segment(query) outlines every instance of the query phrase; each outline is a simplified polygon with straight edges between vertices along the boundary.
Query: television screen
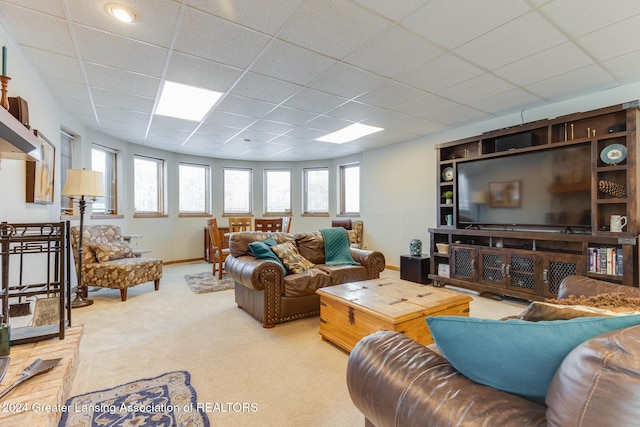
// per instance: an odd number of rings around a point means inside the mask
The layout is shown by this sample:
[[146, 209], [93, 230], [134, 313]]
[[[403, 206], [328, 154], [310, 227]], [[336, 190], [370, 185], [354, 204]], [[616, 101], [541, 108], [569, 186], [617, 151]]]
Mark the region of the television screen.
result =
[[591, 227], [590, 160], [590, 144], [577, 146], [573, 146], [489, 159], [459, 163], [457, 169], [457, 191], [459, 224], [541, 226]]

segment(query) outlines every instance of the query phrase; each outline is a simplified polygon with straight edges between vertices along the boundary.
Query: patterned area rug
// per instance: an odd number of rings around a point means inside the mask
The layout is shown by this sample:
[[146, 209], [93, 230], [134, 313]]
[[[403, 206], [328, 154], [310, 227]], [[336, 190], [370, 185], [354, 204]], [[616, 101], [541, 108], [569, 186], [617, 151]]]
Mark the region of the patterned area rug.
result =
[[208, 272], [192, 274], [185, 275], [185, 279], [191, 290], [195, 293], [206, 293], [232, 289], [234, 288], [234, 280], [226, 275], [220, 280], [215, 276]]
[[197, 403], [195, 390], [190, 384], [190, 374], [185, 371], [177, 371], [164, 374], [155, 378], [139, 380], [113, 388], [80, 395], [70, 398], [66, 403], [69, 412], [63, 412], [59, 427], [96, 427], [125, 426], [148, 427], [154, 426], [173, 427], [209, 427], [209, 421], [207, 416]]

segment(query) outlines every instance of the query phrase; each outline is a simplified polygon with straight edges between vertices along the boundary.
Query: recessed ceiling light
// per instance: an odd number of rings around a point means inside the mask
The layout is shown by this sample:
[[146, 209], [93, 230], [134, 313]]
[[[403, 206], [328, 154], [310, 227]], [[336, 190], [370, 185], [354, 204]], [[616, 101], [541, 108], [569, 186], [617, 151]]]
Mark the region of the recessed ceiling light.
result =
[[132, 8], [128, 6], [116, 3], [105, 3], [104, 9], [107, 13], [124, 23], [134, 23], [138, 17], [137, 12]]
[[359, 123], [355, 123], [335, 132], [328, 134], [316, 139], [318, 141], [334, 143], [340, 144], [352, 141], [365, 136], [384, 130], [384, 128], [370, 126]]
[[207, 113], [221, 97], [222, 93], [213, 91], [206, 89], [173, 82], [169, 81], [165, 81], [163, 87], [155, 114], [193, 121], [201, 121]]

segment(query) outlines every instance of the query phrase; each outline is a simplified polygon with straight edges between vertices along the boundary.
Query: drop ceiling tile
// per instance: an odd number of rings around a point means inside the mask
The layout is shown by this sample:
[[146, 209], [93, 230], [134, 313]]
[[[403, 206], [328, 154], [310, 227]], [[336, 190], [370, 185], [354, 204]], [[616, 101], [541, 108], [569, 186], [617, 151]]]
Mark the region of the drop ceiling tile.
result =
[[530, 7], [522, 0], [496, 0], [468, 1], [462, 2], [446, 0], [433, 0], [401, 22], [406, 27], [444, 47], [452, 49], [472, 40], [529, 11]]
[[427, 91], [436, 92], [460, 82], [480, 75], [483, 71], [479, 68], [451, 54], [445, 54], [428, 62], [413, 70], [396, 77], [395, 79], [408, 85]]
[[328, 133], [336, 131], [341, 129], [349, 125], [353, 124], [353, 122], [332, 117], [323, 115], [320, 115], [305, 124], [309, 127], [324, 130]]
[[395, 109], [400, 112], [430, 120], [433, 118], [433, 112], [452, 109], [458, 106], [459, 104], [450, 100], [431, 94], [425, 94], [420, 97], [399, 106]]
[[601, 90], [612, 86], [616, 83], [609, 74], [600, 67], [596, 65], [590, 66], [561, 75], [526, 86], [525, 89], [542, 98], [553, 100], [567, 99], [571, 96], [576, 96], [585, 91], [593, 91], [597, 89]]
[[220, 125], [203, 124], [194, 135], [194, 137], [203, 138], [213, 138], [219, 140], [223, 142], [232, 137], [238, 134], [242, 130], [237, 128]]
[[43, 78], [43, 80], [54, 97], [64, 98], [84, 102], [90, 102], [89, 94], [85, 85], [62, 80], [49, 78]]
[[60, 18], [64, 18], [64, 11], [61, 3], [59, 2], [44, 0], [2, 0], [3, 3], [11, 4], [22, 8], [27, 9]]
[[353, 98], [378, 86], [384, 83], [386, 79], [380, 76], [342, 62], [337, 62], [330, 68], [307, 85], [315, 89], [349, 98]]
[[244, 115], [257, 118], [260, 118], [270, 111], [275, 108], [275, 104], [273, 104], [233, 95], [228, 95], [219, 102], [216, 108], [217, 111], [221, 111]]
[[119, 92], [98, 88], [94, 88], [91, 92], [95, 104], [107, 107], [122, 108], [128, 109], [128, 110], [151, 114], [153, 110], [154, 99], [149, 97], [144, 97], [132, 94]]
[[55, 100], [60, 107], [70, 114], [77, 116], [84, 117], [88, 118], [93, 125], [97, 125], [94, 112], [92, 107], [89, 102], [83, 102], [66, 98], [60, 98]]
[[385, 112], [375, 113], [364, 121], [365, 124], [396, 130], [423, 135], [426, 135], [430, 133], [432, 129], [441, 128], [441, 125], [418, 117], [397, 112], [387, 111]]
[[263, 119], [269, 120], [296, 125], [300, 125], [305, 123], [317, 116], [317, 114], [305, 111], [282, 106], [280, 106], [275, 109], [264, 116]]
[[460, 105], [450, 110], [442, 111], [438, 111], [434, 113], [434, 120], [436, 120], [440, 123], [454, 127], [463, 125], [482, 120], [487, 120], [493, 118], [493, 115], [487, 113], [464, 105]]
[[[314, 140], [326, 134], [327, 132], [326, 130], [299, 126], [288, 132], [283, 137], [290, 138], [295, 138], [297, 141], [302, 140], [307, 141]], [[281, 135], [278, 139], [282, 138]]]
[[[524, 86], [537, 81], [542, 80], [580, 68], [593, 64], [593, 60], [574, 44], [570, 42], [566, 42], [495, 70], [494, 73], [515, 84], [520, 86]], [[553, 66], [546, 66], [546, 64], [553, 64]]]
[[190, 133], [195, 130], [199, 123], [199, 122], [190, 121], [167, 116], [158, 115], [154, 115], [151, 124], [151, 129], [159, 129], [164, 128], [169, 135], [172, 131], [186, 132]]
[[280, 40], [276, 40], [269, 45], [251, 68], [252, 71], [259, 73], [278, 79], [301, 85], [305, 85], [333, 65], [337, 61], [325, 56]]
[[100, 88], [149, 97], [155, 98], [159, 90], [160, 79], [139, 74], [111, 68], [95, 64], [85, 64], [85, 68], [89, 85], [96, 88]]
[[261, 132], [265, 132], [273, 134], [282, 134], [287, 132], [295, 128], [289, 124], [277, 122], [266, 120], [258, 120], [252, 124], [249, 128], [249, 130]]
[[392, 77], [415, 68], [421, 64], [440, 55], [443, 51], [422, 37], [402, 27], [395, 26], [377, 35], [364, 45], [360, 47], [346, 57], [345, 62], [387, 77]]
[[312, 89], [304, 88], [286, 101], [283, 105], [289, 107], [307, 111], [315, 112], [320, 114], [332, 109], [346, 102], [347, 98], [340, 97]]
[[587, 7], [584, 0], [559, 0], [549, 2], [542, 7], [543, 12], [551, 17], [562, 29], [572, 36], [577, 37], [614, 23], [628, 18], [633, 15], [640, 14], [640, 3], [636, 0], [616, 0], [615, 4], [602, 1], [589, 1]]
[[224, 93], [229, 90], [242, 74], [243, 70], [178, 52], [173, 52], [170, 59], [165, 78], [172, 81], [208, 89]]
[[[107, 1], [64, 0], [70, 14], [69, 18], [74, 22], [106, 32], [168, 48], [171, 43], [173, 31], [167, 31], [167, 28], [174, 29], [177, 23], [181, 8], [178, 2], [167, 0], [137, 0], [129, 5], [134, 8], [138, 15], [137, 22], [129, 25], [123, 24], [105, 12], [103, 6]], [[155, 25], [160, 22], [164, 25]]]
[[84, 83], [84, 77], [81, 70], [79, 60], [75, 57], [71, 57], [39, 49], [28, 47], [22, 47], [28, 59], [40, 77], [47, 77], [79, 83]]
[[[606, 60], [638, 50], [638, 40], [640, 37], [640, 14], [615, 24], [610, 25], [597, 31], [593, 32], [579, 38], [578, 43], [599, 60]], [[618, 37], [623, 33], [626, 37]], [[615, 43], [611, 42], [615, 39]]]
[[241, 129], [246, 127], [250, 125], [257, 120], [256, 118], [238, 114], [231, 113], [223, 111], [214, 110], [209, 114], [205, 120], [204, 125], [220, 125], [232, 127]]
[[100, 128], [99, 130], [108, 134], [124, 140], [140, 143], [144, 141], [147, 127], [146, 124], [124, 124], [120, 121], [103, 119], [100, 123]]
[[234, 6], [233, 1], [189, 0], [188, 2], [189, 6], [207, 12], [236, 23], [271, 35], [275, 34], [294, 11], [296, 10], [303, 0], [280, 0], [276, 2], [269, 2], [262, 0], [243, 0]]
[[564, 42], [568, 39], [537, 13], [533, 12], [509, 22], [484, 35], [477, 38], [456, 49], [455, 53], [472, 62], [490, 70], [495, 69]]
[[167, 49], [98, 31], [88, 28], [74, 25], [74, 30], [77, 35], [79, 48], [83, 61], [114, 67], [122, 70], [134, 72], [160, 78], [168, 53]]
[[[7, 25], [14, 39], [18, 40], [20, 45], [36, 48], [68, 56], [74, 56], [75, 52], [72, 39], [65, 20], [56, 17], [35, 12], [12, 5], [8, 4], [0, 3], [0, 14]], [[11, 55], [16, 52], [7, 51], [7, 73], [10, 74], [11, 70]], [[47, 30], [43, 35], [43, 29]]]
[[184, 13], [182, 24], [176, 38], [175, 49], [182, 52], [236, 67], [245, 68], [252, 62], [269, 41], [269, 37], [254, 31], [214, 16], [188, 7]]
[[128, 110], [110, 107], [96, 106], [96, 110], [100, 121], [105, 120], [112, 120], [127, 123], [147, 125], [151, 116], [152, 115], [139, 112], [132, 112]]
[[388, 82], [356, 98], [357, 101], [385, 108], [392, 108], [410, 101], [424, 95], [424, 92], [418, 89], [413, 88], [404, 84], [393, 81], [388, 81]]
[[332, 0], [316, 0], [305, 2], [296, 10], [282, 28], [278, 36], [282, 39], [333, 58], [341, 59], [363, 44], [376, 34], [389, 26], [390, 22], [367, 9], [348, 1]]
[[302, 86], [273, 78], [263, 75], [251, 72], [247, 72], [236, 84], [231, 91], [232, 94], [277, 104], [279, 104], [301, 89]]
[[513, 85], [491, 74], [483, 74], [450, 87], [438, 92], [438, 95], [462, 104], [469, 103], [486, 97], [513, 89]]
[[536, 96], [521, 89], [517, 88], [509, 91], [487, 97], [470, 103], [469, 105], [474, 108], [496, 115], [501, 115], [532, 108], [541, 105], [543, 100]]
[[380, 14], [395, 22], [415, 11], [424, 4], [428, 2], [428, 0], [404, 0], [401, 2], [397, 2], [385, 0], [354, 0], [363, 6]]
[[246, 142], [259, 143], [269, 141], [279, 135], [276, 134], [259, 131], [248, 130], [244, 130], [237, 135], [233, 138], [239, 138]]
[[607, 61], [603, 62], [603, 66], [619, 81], [625, 84], [640, 81], [640, 50], [611, 59]]

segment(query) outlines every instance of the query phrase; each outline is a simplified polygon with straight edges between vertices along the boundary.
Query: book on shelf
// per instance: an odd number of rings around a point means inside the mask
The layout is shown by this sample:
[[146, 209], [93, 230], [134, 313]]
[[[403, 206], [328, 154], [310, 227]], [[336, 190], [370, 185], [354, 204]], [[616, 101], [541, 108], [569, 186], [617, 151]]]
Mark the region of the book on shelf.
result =
[[618, 276], [623, 276], [623, 257], [622, 248], [616, 247], [588, 247], [589, 261], [589, 272]]

